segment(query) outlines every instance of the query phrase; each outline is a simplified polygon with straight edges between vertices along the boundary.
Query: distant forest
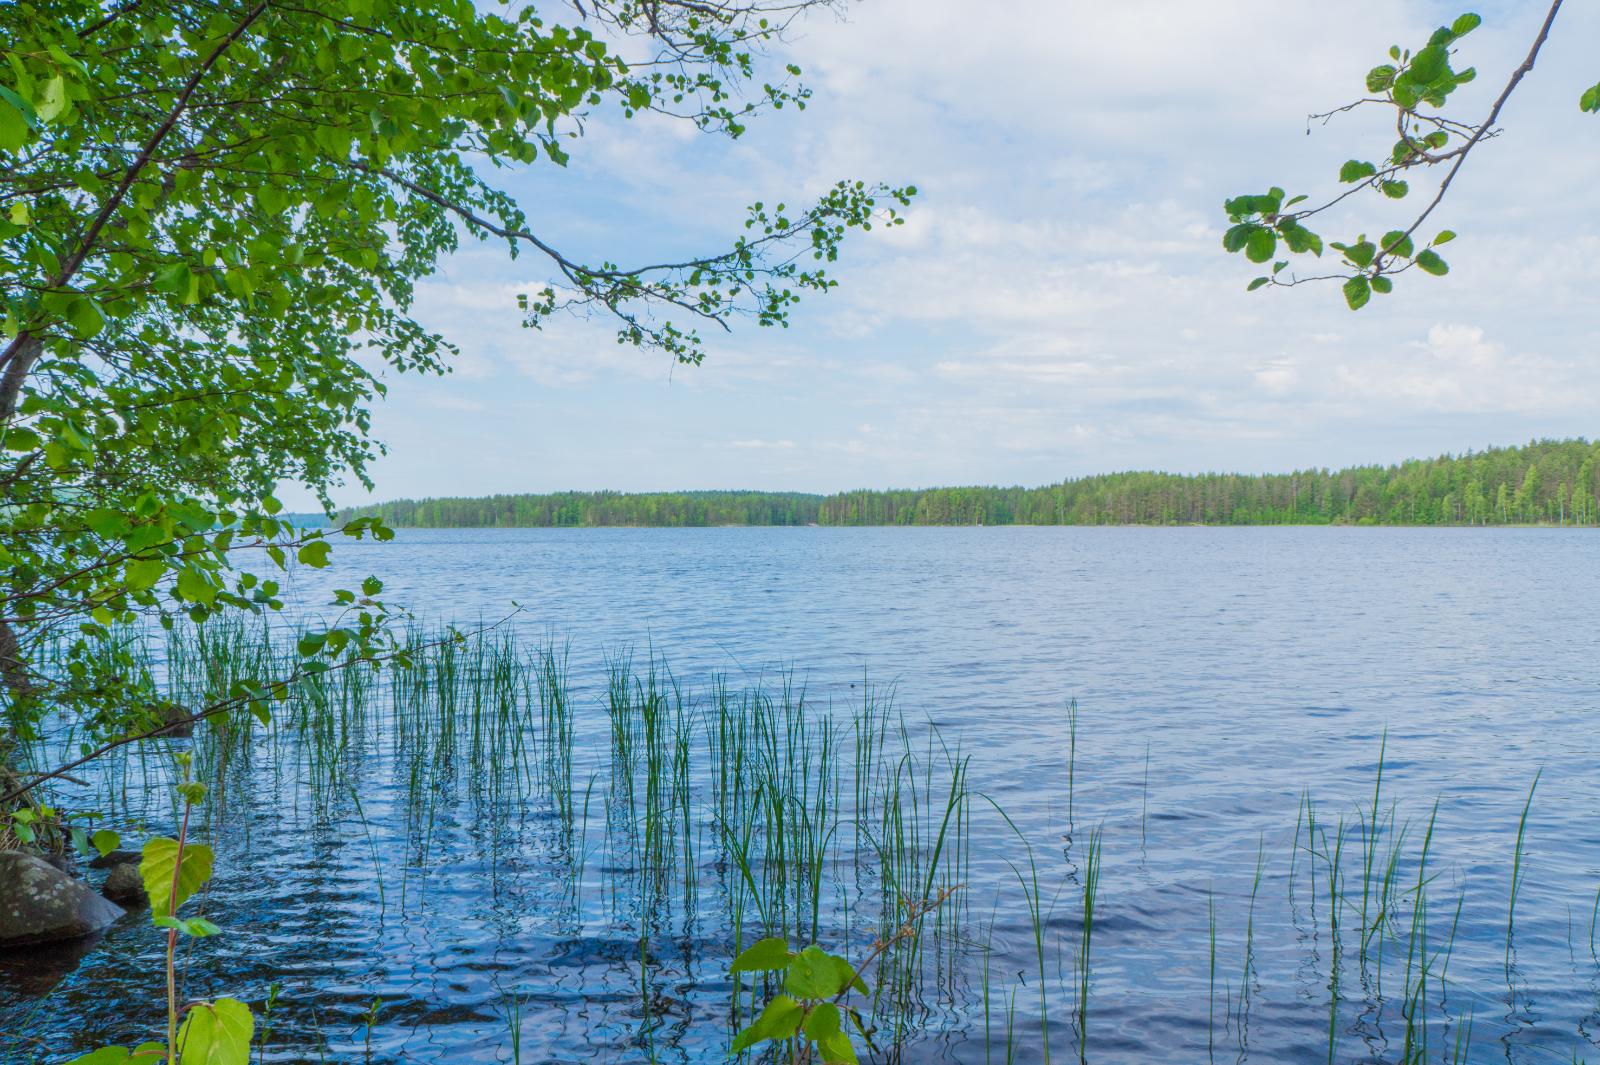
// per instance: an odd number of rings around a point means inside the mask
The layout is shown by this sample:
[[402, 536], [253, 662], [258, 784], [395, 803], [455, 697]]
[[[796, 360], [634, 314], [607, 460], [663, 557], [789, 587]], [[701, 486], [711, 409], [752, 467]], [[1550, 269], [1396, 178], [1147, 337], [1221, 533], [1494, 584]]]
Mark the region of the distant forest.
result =
[[650, 493], [579, 492], [401, 500], [344, 512], [343, 518], [377, 514], [394, 527], [683, 527], [733, 525], [937, 525], [1296, 524], [1493, 525], [1534, 523], [1596, 525], [1600, 443], [1578, 440], [1550, 441], [1381, 466], [1258, 475], [1128, 472], [1089, 476], [1042, 487], [969, 487], [852, 491], [829, 495], [747, 491], [701, 491]]

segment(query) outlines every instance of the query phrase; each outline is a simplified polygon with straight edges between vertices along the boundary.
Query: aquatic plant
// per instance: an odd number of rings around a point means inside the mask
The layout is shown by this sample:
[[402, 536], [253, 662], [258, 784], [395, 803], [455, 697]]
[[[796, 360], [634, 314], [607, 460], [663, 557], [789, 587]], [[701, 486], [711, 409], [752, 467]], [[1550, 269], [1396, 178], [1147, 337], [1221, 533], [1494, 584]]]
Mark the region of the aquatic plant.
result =
[[211, 876], [214, 857], [210, 847], [189, 840], [191, 810], [205, 800], [206, 786], [190, 779], [191, 756], [183, 752], [175, 757], [182, 776], [177, 788], [182, 804], [182, 818], [176, 839], [155, 836], [145, 842], [138, 870], [150, 905], [152, 926], [166, 930], [164, 961], [166, 992], [166, 1041], [147, 1042], [132, 1048], [118, 1046], [101, 1048], [74, 1059], [72, 1065], [149, 1065], [162, 1060], [174, 1065], [181, 1059], [206, 1065], [248, 1065], [255, 1021], [248, 1007], [237, 999], [227, 997], [179, 1005], [175, 956], [179, 935], [200, 938], [216, 935], [221, 929], [202, 916], [184, 917], [177, 916], [184, 903], [202, 889]]
[[798, 1065], [816, 1060], [831, 1065], [856, 1065], [859, 1056], [843, 1023], [846, 1019], [870, 1043], [869, 1030], [860, 1012], [844, 1000], [852, 990], [865, 995], [869, 989], [862, 976], [897, 943], [917, 939], [922, 918], [942, 906], [957, 889], [950, 887], [929, 898], [904, 901], [905, 922], [888, 937], [877, 939], [858, 966], [813, 944], [795, 952], [782, 937], [766, 937], [738, 954], [729, 970], [735, 978], [744, 973], [783, 973], [783, 991], [771, 997], [750, 1025], [737, 1033], [730, 1048], [735, 1055], [763, 1042], [776, 1044], [789, 1062]]

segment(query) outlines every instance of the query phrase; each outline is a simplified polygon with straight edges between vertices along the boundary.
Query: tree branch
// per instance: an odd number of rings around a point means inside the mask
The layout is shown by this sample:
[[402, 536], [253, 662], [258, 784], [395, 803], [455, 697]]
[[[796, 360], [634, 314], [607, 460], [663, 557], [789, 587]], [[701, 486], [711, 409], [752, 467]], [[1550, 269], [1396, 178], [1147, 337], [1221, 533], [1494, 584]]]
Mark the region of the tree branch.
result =
[[[128, 191], [187, 108], [190, 98], [218, 60], [268, 8], [270, 0], [261, 0], [212, 50], [188, 79], [163, 122], [145, 143], [139, 154], [126, 170], [112, 194], [93, 219], [77, 245], [47, 287], [56, 290], [69, 283], [94, 247], [102, 231], [119, 208]], [[14, 415], [22, 386], [42, 347], [41, 339], [30, 329], [23, 329], [0, 354], [0, 365], [6, 368], [0, 380], [0, 425], [7, 424]]]

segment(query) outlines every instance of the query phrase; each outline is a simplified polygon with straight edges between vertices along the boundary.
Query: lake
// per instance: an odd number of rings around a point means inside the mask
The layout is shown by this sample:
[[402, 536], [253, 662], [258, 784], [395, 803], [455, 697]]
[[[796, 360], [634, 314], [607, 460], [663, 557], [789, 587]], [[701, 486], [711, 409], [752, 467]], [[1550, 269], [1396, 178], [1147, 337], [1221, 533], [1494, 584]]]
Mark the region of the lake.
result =
[[[540, 778], [484, 781], [419, 749], [466, 740], [396, 736], [399, 717], [341, 726], [357, 739], [285, 764], [240, 749], [217, 833], [219, 879], [204, 905], [226, 934], [195, 945], [185, 988], [192, 997], [234, 992], [259, 1006], [277, 982], [266, 1061], [726, 1061], [734, 928], [747, 944], [764, 930], [728, 863], [716, 781], [686, 767], [659, 806], [619, 775], [607, 669], [627, 662], [642, 692], [658, 657], [667, 755], [716, 765], [715, 692], [763, 690], [794, 719], [838, 722], [833, 742], [843, 782], [829, 857], [808, 865], [821, 887], [793, 886], [795, 934], [808, 924], [828, 948], [862, 955], [886, 891], [860, 856], [882, 854], [885, 821], [851, 824], [850, 810], [884, 815], [884, 796], [861, 798], [857, 715], [868, 698], [887, 724], [880, 759], [907, 759], [899, 798], [929, 849], [953, 772], [966, 765], [959, 848], [939, 876], [961, 887], [936, 914], [895, 1013], [906, 1061], [1329, 1061], [1432, 1060], [1559, 1062], [1600, 1058], [1600, 963], [1594, 927], [1600, 869], [1599, 535], [1552, 529], [1008, 528], [401, 530], [392, 544], [340, 544], [328, 569], [293, 574], [290, 599], [315, 603], [375, 572], [424, 625], [503, 623], [522, 645], [564, 650], [573, 731], [568, 793]], [[72, 967], [0, 962], [0, 1056], [53, 1061], [107, 1041], [136, 1041], [161, 1027], [160, 942], [143, 919], [127, 919]], [[141, 784], [166, 772], [159, 753], [125, 761], [95, 785], [125, 804], [118, 815], [170, 832], [171, 812]], [[546, 771], [549, 715], [515, 713], [475, 749]], [[671, 859], [652, 863], [639, 811], [672, 821]], [[306, 732], [258, 740], [280, 754], [308, 744]], [[1092, 947], [1084, 959], [1086, 881], [1093, 881]], [[640, 868], [670, 870], [671, 886], [641, 887]]]

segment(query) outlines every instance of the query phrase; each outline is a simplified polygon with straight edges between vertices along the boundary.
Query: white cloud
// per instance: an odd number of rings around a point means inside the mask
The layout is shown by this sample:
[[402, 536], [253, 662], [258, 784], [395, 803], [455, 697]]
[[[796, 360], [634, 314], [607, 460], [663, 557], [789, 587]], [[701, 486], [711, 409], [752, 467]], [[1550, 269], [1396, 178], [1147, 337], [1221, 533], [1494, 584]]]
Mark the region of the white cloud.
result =
[[[1593, 81], [1588, 44], [1600, 33], [1600, 8], [1567, 6], [1551, 44], [1504, 114], [1505, 132], [1473, 154], [1437, 215], [1438, 228], [1458, 229], [1447, 278], [1403, 275], [1395, 293], [1351, 314], [1332, 285], [1245, 293], [1254, 267], [1220, 250], [1223, 197], [1276, 182], [1297, 191], [1329, 190], [1340, 161], [1378, 152], [1391, 136], [1363, 116], [1344, 116], [1306, 136], [1306, 114], [1350, 99], [1390, 43], [1413, 43], [1458, 9], [1428, 0], [1352, 0], [1334, 17], [1316, 0], [1127, 0], [1113, 5], [1082, 0], [872, 0], [806, 23], [778, 59], [799, 61], [817, 92], [806, 111], [765, 115], [735, 144], [693, 137], [682, 123], [596, 116], [566, 172], [542, 164], [509, 178], [539, 229], [576, 254], [631, 261], [718, 248], [740, 232], [745, 203], [799, 202], [845, 176], [916, 182], [922, 190], [905, 225], [850, 239], [833, 273], [841, 288], [801, 302], [787, 331], [739, 326], [731, 339], [711, 335], [706, 365], [689, 369], [618, 344], [605, 321], [560, 321], [537, 333], [520, 328], [514, 297], [545, 282], [536, 257], [508, 262], [500, 245], [463, 251], [417, 293], [420, 317], [462, 346], [460, 373], [443, 384], [388, 378], [402, 413], [408, 396], [435, 395], [428, 418], [377, 419], [399, 455], [441, 454], [431, 467], [380, 462], [381, 491], [396, 494], [550, 486], [719, 484], [817, 488], [966, 481], [1030, 482], [1118, 467], [1257, 469], [1383, 460], [1592, 429], [1585, 398], [1600, 394], [1600, 332], [1591, 297], [1600, 281], [1600, 221], [1581, 208], [1600, 162], [1593, 117], [1577, 113], [1576, 94]], [[1461, 93], [1464, 112], [1479, 113], [1525, 50], [1539, 10], [1498, 7], [1462, 49], [1481, 76]], [[1376, 200], [1324, 216], [1329, 239], [1382, 230], [1417, 205]], [[468, 461], [491, 441], [512, 469]]]
[[1347, 392], [1360, 399], [1385, 404], [1401, 404], [1430, 411], [1474, 414], [1498, 411], [1555, 411], [1578, 409], [1587, 405], [1587, 398], [1574, 376], [1574, 366], [1532, 353], [1509, 353], [1503, 344], [1487, 336], [1483, 327], [1463, 324], [1436, 324], [1429, 329], [1425, 340], [1408, 344], [1387, 359], [1339, 366], [1339, 380]]
[[735, 440], [729, 442], [730, 447], [743, 450], [790, 450], [796, 447], [795, 441], [789, 439], [767, 440], [756, 438]]

